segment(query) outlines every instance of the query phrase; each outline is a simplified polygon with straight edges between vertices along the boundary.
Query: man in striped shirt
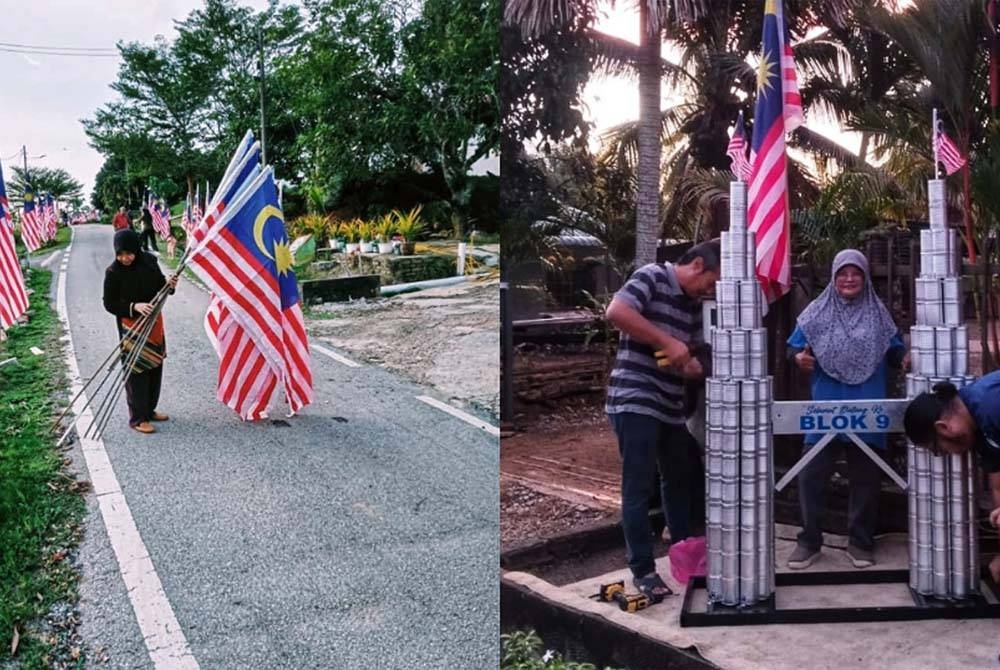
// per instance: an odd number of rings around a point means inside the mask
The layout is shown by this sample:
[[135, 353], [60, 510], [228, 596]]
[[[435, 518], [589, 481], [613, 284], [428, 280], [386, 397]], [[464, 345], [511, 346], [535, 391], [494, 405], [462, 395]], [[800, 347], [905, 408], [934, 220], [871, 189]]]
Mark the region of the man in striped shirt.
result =
[[[700, 243], [684, 254], [676, 264], [654, 263], [638, 269], [618, 292], [606, 311], [607, 320], [621, 331], [616, 361], [609, 381], [606, 409], [617, 437], [622, 461], [622, 524], [635, 586], [657, 601], [671, 592], [655, 571], [652, 530], [648, 518], [648, 502], [653, 493], [653, 470], [658, 467], [661, 484], [661, 499], [673, 543], [691, 536], [692, 520], [704, 522], [704, 477], [698, 445], [684, 424], [685, 380], [704, 378], [710, 361], [704, 350], [701, 301], [712, 296], [720, 273], [720, 249], [718, 241]], [[693, 355], [700, 347], [702, 354]]]

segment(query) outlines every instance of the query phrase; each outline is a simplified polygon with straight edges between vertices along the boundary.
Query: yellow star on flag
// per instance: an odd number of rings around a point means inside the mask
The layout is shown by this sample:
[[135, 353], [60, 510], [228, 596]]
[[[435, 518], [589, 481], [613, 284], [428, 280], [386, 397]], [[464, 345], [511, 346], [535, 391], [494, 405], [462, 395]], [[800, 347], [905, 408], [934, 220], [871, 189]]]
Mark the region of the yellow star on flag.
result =
[[274, 251], [276, 264], [279, 274], [284, 275], [293, 267], [293, 257], [287, 238], [279, 240], [275, 240]]
[[772, 86], [769, 81], [772, 75], [776, 74], [776, 63], [770, 60], [770, 55], [766, 52], [762, 54], [758, 65], [757, 80], [757, 87], [758, 91], [762, 91], [766, 87]]

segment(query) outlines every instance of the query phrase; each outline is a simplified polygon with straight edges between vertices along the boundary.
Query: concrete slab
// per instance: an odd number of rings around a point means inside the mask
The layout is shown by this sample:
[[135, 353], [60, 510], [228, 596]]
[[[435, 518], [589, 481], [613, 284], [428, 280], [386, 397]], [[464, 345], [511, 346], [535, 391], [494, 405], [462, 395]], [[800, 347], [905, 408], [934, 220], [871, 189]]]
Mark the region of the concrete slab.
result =
[[[996, 668], [999, 648], [997, 620], [939, 620], [912, 622], [883, 622], [682, 628], [679, 624], [684, 588], [670, 577], [669, 558], [657, 560], [658, 571], [678, 594], [651, 608], [631, 615], [614, 606], [589, 599], [600, 584], [631, 578], [626, 568], [559, 588], [527, 573], [507, 572], [504, 577], [568, 608], [597, 615], [636, 632], [680, 649], [695, 648], [705, 659], [727, 670], [792, 670], [853, 669], [906, 670], [954, 668]], [[908, 605], [912, 603], [906, 588], [900, 585], [851, 585], [845, 586], [781, 587], [775, 595], [779, 607], [836, 607], [864, 605]], [[879, 569], [905, 569], [907, 562], [906, 536], [901, 534], [880, 537], [875, 551]], [[843, 550], [824, 546], [824, 555], [809, 571], [854, 570]], [[795, 543], [789, 539], [776, 539], [778, 566], [783, 566]], [[693, 609], [705, 611], [704, 595]]]

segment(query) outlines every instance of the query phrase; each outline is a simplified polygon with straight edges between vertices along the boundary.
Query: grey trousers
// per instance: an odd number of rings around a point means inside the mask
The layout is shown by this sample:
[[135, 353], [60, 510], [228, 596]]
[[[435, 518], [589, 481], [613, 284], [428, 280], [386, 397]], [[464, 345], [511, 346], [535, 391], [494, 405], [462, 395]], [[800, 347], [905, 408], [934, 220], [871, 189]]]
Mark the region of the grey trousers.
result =
[[[797, 538], [798, 544], [817, 551], [822, 545], [822, 524], [826, 489], [834, 469], [836, 457], [842, 450], [846, 456], [849, 483], [848, 528], [850, 543], [862, 549], [872, 550], [874, 546], [874, 535], [877, 518], [882, 472], [876, 463], [851, 442], [838, 438], [829, 444], [803, 469], [798, 478], [798, 488], [803, 527]], [[878, 453], [884, 450], [872, 448]]]

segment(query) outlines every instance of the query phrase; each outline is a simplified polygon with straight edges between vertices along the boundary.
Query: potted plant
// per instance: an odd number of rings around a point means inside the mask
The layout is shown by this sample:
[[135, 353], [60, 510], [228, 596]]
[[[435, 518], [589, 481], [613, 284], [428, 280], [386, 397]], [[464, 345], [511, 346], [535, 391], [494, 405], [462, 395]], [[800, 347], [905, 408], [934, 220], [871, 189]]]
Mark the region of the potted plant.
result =
[[358, 233], [360, 245], [360, 249], [362, 253], [368, 253], [370, 249], [370, 245], [373, 235], [372, 227], [370, 223], [360, 220], [356, 224], [356, 228]]
[[393, 215], [388, 214], [381, 217], [378, 221], [375, 227], [375, 232], [377, 233], [379, 241], [378, 249], [380, 254], [391, 254], [393, 250], [392, 236], [396, 233], [395, 221]]
[[415, 239], [423, 230], [423, 225], [419, 218], [422, 206], [417, 206], [405, 214], [397, 210], [394, 210], [396, 228], [396, 232], [403, 238], [403, 242], [401, 251], [403, 255], [413, 255], [415, 251]]
[[329, 245], [330, 249], [334, 251], [338, 251], [342, 249], [343, 245], [342, 234], [342, 229], [343, 223], [335, 220], [331, 220], [328, 225]]
[[356, 220], [342, 223], [340, 227], [340, 233], [346, 241], [345, 248], [345, 253], [349, 254], [359, 252], [359, 232]]

